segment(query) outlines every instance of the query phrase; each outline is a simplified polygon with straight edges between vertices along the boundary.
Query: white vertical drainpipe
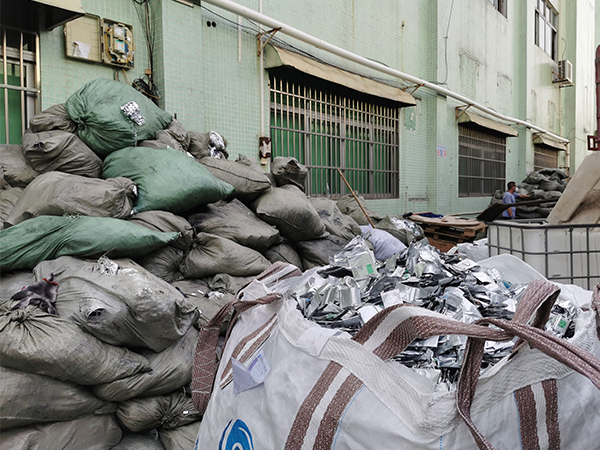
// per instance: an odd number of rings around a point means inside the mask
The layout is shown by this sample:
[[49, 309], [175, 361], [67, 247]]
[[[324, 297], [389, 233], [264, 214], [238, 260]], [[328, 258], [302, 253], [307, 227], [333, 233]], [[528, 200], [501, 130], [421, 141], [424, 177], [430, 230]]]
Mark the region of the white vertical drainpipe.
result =
[[[456, 99], [466, 105], [484, 112], [499, 119], [526, 127], [537, 132], [542, 133], [562, 143], [569, 143], [568, 139], [564, 138], [528, 122], [501, 114], [487, 107], [468, 98], [429, 82], [370, 60], [354, 53], [348, 51], [315, 37], [253, 10], [228, 0], [204, 0], [205, 2], [245, 17], [272, 29], [281, 28], [280, 32], [320, 49], [378, 71], [432, 90], [442, 95]], [[264, 93], [263, 82], [261, 82], [261, 130], [264, 135]], [[262, 63], [261, 59], [261, 77], [263, 77]], [[262, 0], [260, 0], [260, 8], [262, 11]]]
[[[259, 67], [259, 72], [260, 76], [259, 80], [260, 84], [260, 112], [261, 132], [261, 136], [265, 136], [265, 110], [264, 81], [264, 52], [260, 52]], [[259, 13], [262, 14], [262, 0], [259, 0]]]

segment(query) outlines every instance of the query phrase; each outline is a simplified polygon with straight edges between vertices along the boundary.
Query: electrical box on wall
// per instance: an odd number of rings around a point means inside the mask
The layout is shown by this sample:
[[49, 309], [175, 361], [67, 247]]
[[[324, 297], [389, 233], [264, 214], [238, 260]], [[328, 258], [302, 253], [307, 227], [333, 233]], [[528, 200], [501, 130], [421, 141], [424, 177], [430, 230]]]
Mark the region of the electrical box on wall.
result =
[[133, 36], [132, 26], [124, 23], [103, 19], [102, 24], [102, 33], [103, 37], [102, 42], [102, 58], [104, 63], [125, 68], [134, 68], [134, 56], [135, 48]]
[[66, 23], [64, 27], [66, 56], [70, 58], [95, 62], [102, 63], [101, 34], [101, 20], [99, 16], [87, 14], [84, 16]]
[[66, 57], [75, 59], [106, 64], [127, 69], [134, 67], [134, 60], [135, 46], [132, 26], [124, 23], [107, 19], [102, 19], [98, 16], [86, 14], [85, 16], [67, 23], [64, 27]]

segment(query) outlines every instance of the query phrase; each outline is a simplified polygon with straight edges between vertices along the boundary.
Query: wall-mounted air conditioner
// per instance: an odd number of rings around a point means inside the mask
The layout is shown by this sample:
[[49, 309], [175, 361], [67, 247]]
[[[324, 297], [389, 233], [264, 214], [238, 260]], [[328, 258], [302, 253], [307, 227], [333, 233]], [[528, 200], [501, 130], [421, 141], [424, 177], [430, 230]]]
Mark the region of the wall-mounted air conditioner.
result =
[[573, 70], [572, 63], [568, 60], [559, 60], [556, 69], [553, 69], [553, 83], [559, 83], [562, 85], [573, 85], [573, 73], [572, 75]]

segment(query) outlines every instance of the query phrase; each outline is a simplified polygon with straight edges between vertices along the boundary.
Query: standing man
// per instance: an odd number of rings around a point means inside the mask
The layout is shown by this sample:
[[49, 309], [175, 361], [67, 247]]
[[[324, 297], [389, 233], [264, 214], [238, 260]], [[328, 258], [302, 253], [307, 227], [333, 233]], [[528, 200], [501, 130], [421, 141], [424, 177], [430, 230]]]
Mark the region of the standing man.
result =
[[[503, 199], [503, 204], [514, 204], [517, 197], [529, 198], [528, 195], [519, 194], [515, 194], [516, 188], [516, 184], [514, 181], [510, 181], [507, 185], [507, 190], [504, 194]], [[516, 207], [512, 206], [512, 207], [508, 208], [503, 212], [502, 217], [506, 219], [516, 219]]]

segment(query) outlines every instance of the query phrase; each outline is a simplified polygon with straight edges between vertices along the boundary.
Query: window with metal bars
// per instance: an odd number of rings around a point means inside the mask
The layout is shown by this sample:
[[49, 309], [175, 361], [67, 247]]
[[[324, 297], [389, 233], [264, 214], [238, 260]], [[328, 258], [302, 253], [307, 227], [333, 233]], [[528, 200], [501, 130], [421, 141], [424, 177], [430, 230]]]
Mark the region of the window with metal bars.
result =
[[272, 151], [274, 156], [294, 157], [309, 169], [305, 187], [307, 195], [337, 198], [349, 193], [337, 170], [340, 169], [353, 189], [366, 198], [394, 198], [398, 196], [399, 173], [399, 103], [365, 94], [286, 68], [270, 70], [270, 99]]
[[474, 129], [459, 125], [459, 197], [471, 197], [492, 196], [496, 190], [505, 190], [506, 142], [506, 138], [495, 134], [487, 133], [478, 129]]
[[545, 148], [540, 146], [534, 146], [534, 170], [538, 171], [545, 168], [558, 168], [558, 154], [559, 154], [557, 150]]
[[37, 34], [7, 27], [0, 27], [0, 144], [21, 144], [22, 135], [28, 126], [29, 120], [37, 111], [39, 88], [38, 73], [36, 69], [38, 65], [37, 59], [39, 43]]

